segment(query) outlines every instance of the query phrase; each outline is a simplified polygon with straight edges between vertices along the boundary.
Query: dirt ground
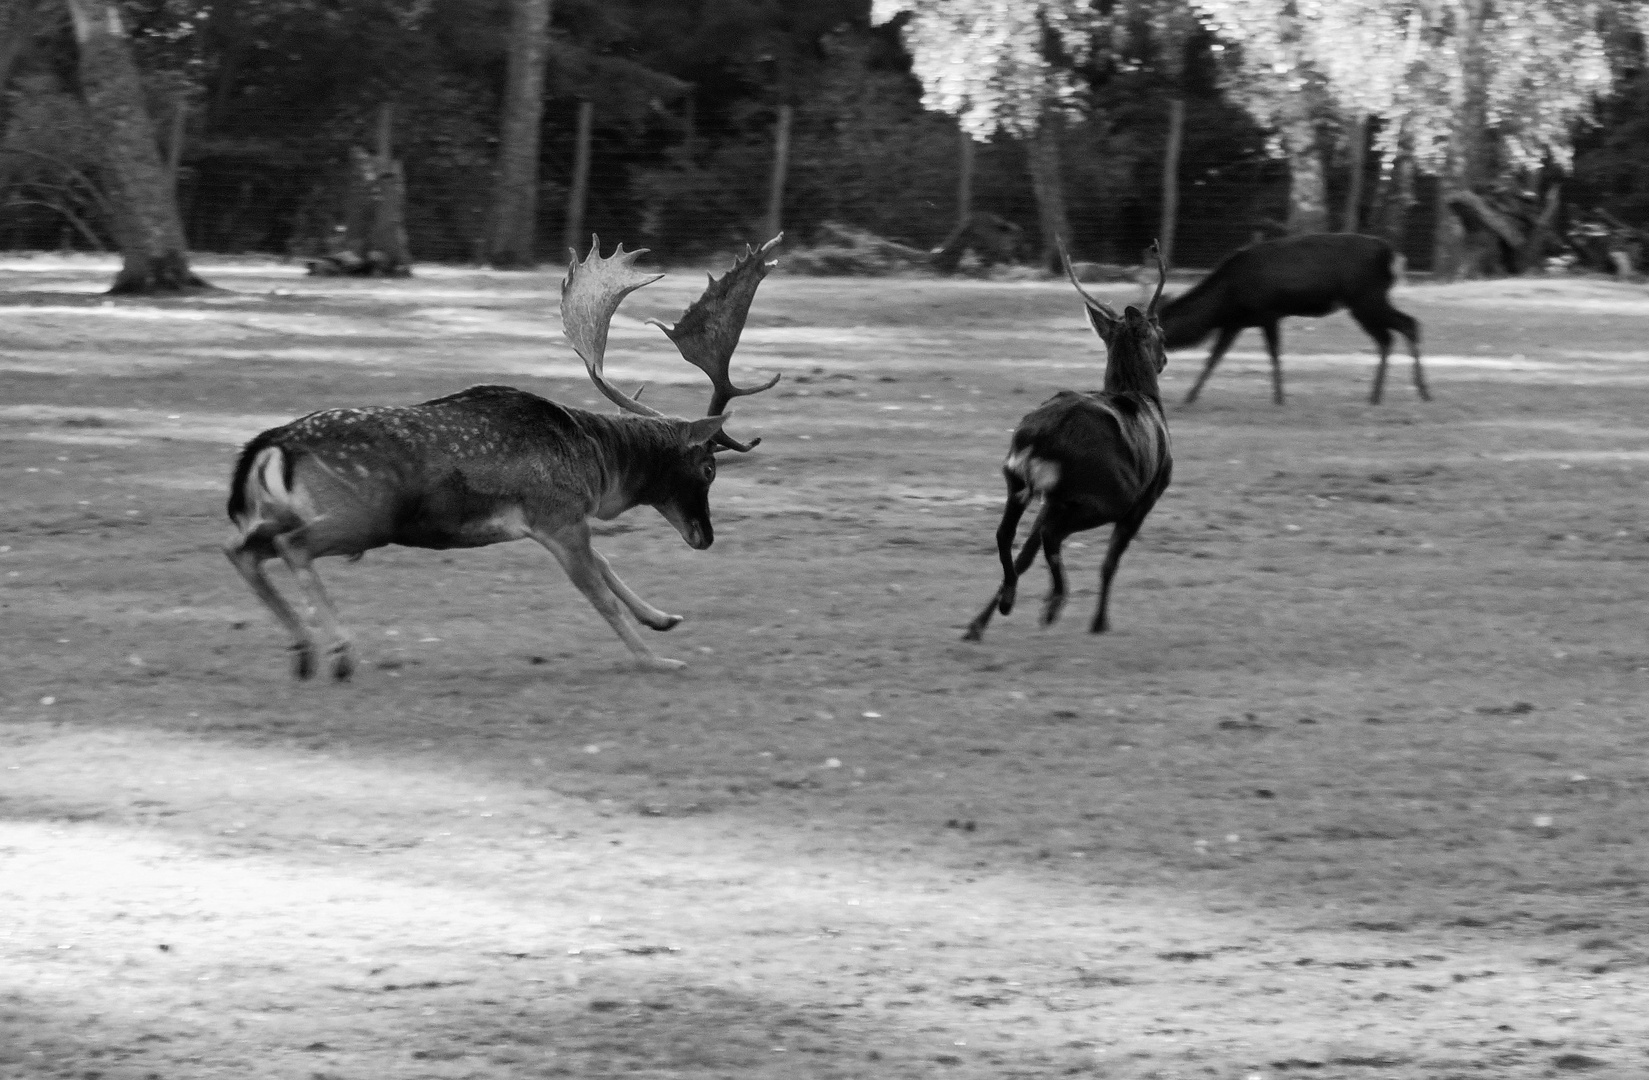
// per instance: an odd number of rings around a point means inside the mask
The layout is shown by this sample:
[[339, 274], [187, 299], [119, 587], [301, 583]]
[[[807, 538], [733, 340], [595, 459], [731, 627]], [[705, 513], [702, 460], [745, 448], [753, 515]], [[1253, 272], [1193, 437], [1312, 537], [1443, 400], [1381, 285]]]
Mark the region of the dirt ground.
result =
[[[1066, 284], [769, 278], [756, 299], [736, 376], [785, 372], [777, 390], [737, 403], [730, 431], [764, 445], [724, 467], [711, 496], [718, 542], [697, 553], [645, 508], [601, 529], [598, 546], [639, 594], [688, 620], [656, 644], [691, 665], [680, 675], [637, 674], [617, 639], [535, 544], [443, 553], [392, 548], [321, 566], [364, 661], [353, 684], [292, 681], [280, 631], [222, 557], [225, 483], [238, 443], [262, 428], [328, 405], [412, 402], [491, 380], [594, 406], [597, 397], [558, 330], [558, 275], [426, 269], [403, 283], [314, 280], [290, 266], [201, 259], [203, 276], [231, 291], [188, 301], [106, 300], [112, 264], [41, 257], [0, 260], [0, 1078], [103, 1080], [652, 1077], [1504, 1078], [1649, 1076], [1649, 756], [1645, 603], [1649, 596], [1649, 290], [1603, 282], [1549, 279], [1402, 289], [1395, 301], [1424, 322], [1434, 403], [1421, 404], [1397, 365], [1383, 407], [1365, 404], [1373, 357], [1346, 316], [1285, 326], [1290, 404], [1275, 409], [1257, 336], [1247, 335], [1193, 408], [1171, 408], [1176, 479], [1121, 566], [1108, 636], [1088, 635], [1103, 532], [1066, 547], [1076, 592], [1059, 625], [1036, 626], [1042, 569], [979, 645], [958, 638], [999, 579], [992, 546], [1008, 429], [1056, 387], [1096, 385], [1103, 356]], [[703, 381], [642, 318], [674, 319], [704, 280], [686, 269], [630, 298], [615, 323], [609, 373], [670, 412], [702, 412]], [[1172, 354], [1164, 389], [1177, 403], [1201, 360]]]

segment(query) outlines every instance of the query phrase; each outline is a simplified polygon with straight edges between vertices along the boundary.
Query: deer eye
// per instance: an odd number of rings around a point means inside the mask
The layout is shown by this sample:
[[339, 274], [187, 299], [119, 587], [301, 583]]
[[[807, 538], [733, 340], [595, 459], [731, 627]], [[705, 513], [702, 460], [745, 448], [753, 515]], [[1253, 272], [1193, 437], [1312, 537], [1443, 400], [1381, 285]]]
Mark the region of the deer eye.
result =
[[713, 462], [705, 465], [702, 471], [704, 478], [707, 482], [713, 481], [715, 474], [715, 466]]

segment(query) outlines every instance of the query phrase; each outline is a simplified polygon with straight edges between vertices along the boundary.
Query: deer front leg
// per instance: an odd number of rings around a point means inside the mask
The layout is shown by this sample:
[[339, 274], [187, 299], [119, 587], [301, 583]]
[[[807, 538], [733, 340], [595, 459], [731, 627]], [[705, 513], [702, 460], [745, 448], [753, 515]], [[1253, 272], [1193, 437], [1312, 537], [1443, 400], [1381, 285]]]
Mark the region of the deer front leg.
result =
[[652, 606], [642, 599], [617, 576], [604, 556], [592, 548], [591, 553], [597, 563], [603, 579], [609, 588], [642, 623], [657, 631], [668, 631], [683, 621], [683, 616], [666, 613]]
[[1148, 503], [1145, 510], [1115, 524], [1101, 568], [1099, 602], [1089, 629], [1091, 633], [1103, 633], [1109, 630], [1108, 605], [1112, 582], [1121, 558], [1141, 526], [1150, 507]]
[[673, 670], [686, 667], [683, 661], [656, 656], [632, 626], [624, 620], [623, 612], [602, 569], [602, 558], [591, 548], [588, 524], [581, 522], [553, 533], [531, 532], [532, 537], [555, 556], [572, 582], [630, 649], [642, 666], [654, 670]]
[[1270, 359], [1272, 374], [1274, 404], [1281, 406], [1285, 403], [1282, 372], [1280, 360], [1280, 328], [1276, 320], [1263, 325], [1262, 330]]
[[264, 571], [263, 564], [270, 556], [251, 551], [244, 540], [225, 545], [225, 554], [255, 594], [292, 636], [293, 672], [298, 679], [312, 678], [315, 668], [315, 643], [310, 629], [286, 600], [274, 587]]
[[1184, 404], [1189, 405], [1195, 402], [1201, 390], [1215, 368], [1240, 332], [1240, 328], [1222, 328], [1202, 371], [1184, 399]]

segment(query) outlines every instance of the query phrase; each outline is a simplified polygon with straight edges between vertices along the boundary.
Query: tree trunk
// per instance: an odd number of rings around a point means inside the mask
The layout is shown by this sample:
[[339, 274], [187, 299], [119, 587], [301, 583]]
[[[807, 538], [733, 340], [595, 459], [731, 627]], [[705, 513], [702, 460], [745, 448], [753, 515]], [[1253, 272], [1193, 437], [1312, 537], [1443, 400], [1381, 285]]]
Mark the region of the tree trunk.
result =
[[957, 193], [957, 210], [955, 228], [960, 229], [965, 228], [972, 215], [972, 193], [975, 156], [973, 138], [964, 128], [959, 127], [959, 167]]
[[1435, 235], [1433, 269], [1439, 280], [1453, 280], [1466, 270], [1466, 232], [1459, 217], [1445, 210], [1451, 199], [1482, 183], [1487, 166], [1488, 87], [1490, 64], [1483, 32], [1488, 14], [1488, 0], [1453, 0], [1454, 32], [1459, 68], [1459, 92], [1452, 123], [1449, 149], [1441, 177], [1439, 196], [1444, 212], [1439, 213]]
[[1178, 176], [1184, 125], [1184, 100], [1176, 97], [1169, 100], [1169, 125], [1162, 177], [1162, 200], [1161, 221], [1158, 240], [1162, 260], [1165, 265], [1171, 265], [1177, 226], [1179, 195]]
[[145, 107], [142, 84], [119, 13], [111, 0], [68, 0], [78, 46], [81, 91], [103, 150], [115, 220], [111, 223], [125, 262], [111, 287], [111, 293], [178, 292], [208, 286], [189, 270], [184, 236], [175, 197], [159, 152], [154, 127]]
[[1400, 251], [1404, 250], [1407, 233], [1408, 216], [1416, 202], [1415, 189], [1415, 165], [1412, 149], [1412, 142], [1406, 134], [1400, 134], [1395, 152], [1383, 161], [1375, 194], [1370, 231], [1384, 238]]
[[1328, 231], [1329, 227], [1325, 169], [1314, 126], [1308, 118], [1301, 118], [1288, 126], [1283, 133], [1290, 163], [1289, 202], [1286, 226], [1289, 235]]
[[1058, 244], [1069, 241], [1069, 228], [1064, 196], [1059, 139], [1062, 126], [1056, 113], [1050, 109], [1045, 112], [1031, 140], [1029, 166], [1038, 213], [1041, 239], [1040, 264], [1051, 272], [1058, 273], [1062, 269]]
[[782, 232], [783, 194], [788, 175], [791, 134], [794, 114], [794, 107], [787, 103], [779, 106], [774, 157], [770, 178], [768, 205], [761, 242]]
[[1368, 117], [1366, 113], [1358, 113], [1354, 118], [1348, 133], [1350, 169], [1342, 231], [1348, 233], [1356, 233], [1360, 230], [1368, 138]]
[[575, 252], [581, 248], [587, 199], [593, 131], [594, 102], [586, 99], [579, 102], [572, 182], [569, 190], [565, 224], [563, 234], [563, 248]]
[[39, 0], [0, 0], [0, 135], [4, 134], [7, 122], [6, 98], [5, 93], [15, 66], [22, 58], [41, 24]]
[[491, 266], [502, 268], [527, 267], [534, 265], [540, 139], [552, 0], [512, 0], [504, 106], [487, 259]]
[[[345, 191], [342, 234], [335, 236], [325, 256], [307, 260], [310, 274], [401, 277], [410, 276], [410, 257], [405, 227], [405, 184], [402, 164], [391, 154], [386, 131], [380, 130], [378, 153], [370, 153], [358, 146], [350, 147], [349, 183]], [[388, 106], [380, 115], [383, 126], [387, 126]]]

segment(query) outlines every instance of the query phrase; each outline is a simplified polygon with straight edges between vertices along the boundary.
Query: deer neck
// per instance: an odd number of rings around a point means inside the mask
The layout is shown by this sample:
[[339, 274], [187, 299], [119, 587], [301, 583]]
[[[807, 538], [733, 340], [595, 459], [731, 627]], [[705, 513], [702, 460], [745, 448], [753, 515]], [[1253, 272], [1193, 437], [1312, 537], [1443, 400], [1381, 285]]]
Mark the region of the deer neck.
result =
[[1143, 395], [1155, 399], [1161, 398], [1157, 374], [1152, 362], [1129, 343], [1118, 341], [1108, 356], [1103, 389], [1108, 393], [1130, 393]]
[[594, 516], [601, 520], [609, 520], [638, 505], [651, 502], [667, 471], [667, 465], [680, 451], [680, 434], [673, 421], [642, 417], [589, 414], [596, 423], [600, 484]]
[[1198, 283], [1185, 293], [1165, 303], [1162, 309], [1161, 319], [1164, 329], [1165, 345], [1171, 349], [1191, 346], [1199, 343], [1216, 328], [1216, 317], [1221, 301], [1217, 294], [1215, 281], [1211, 278]]

